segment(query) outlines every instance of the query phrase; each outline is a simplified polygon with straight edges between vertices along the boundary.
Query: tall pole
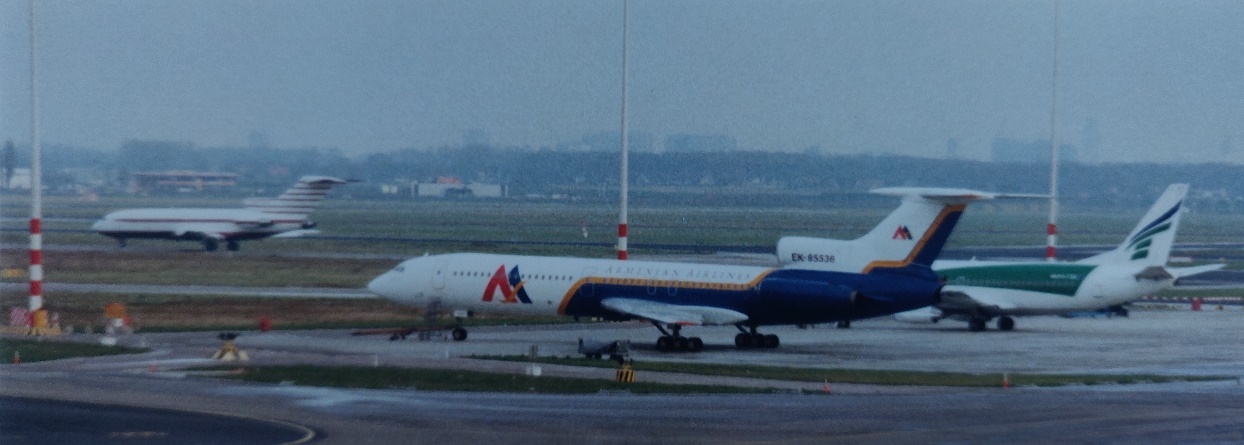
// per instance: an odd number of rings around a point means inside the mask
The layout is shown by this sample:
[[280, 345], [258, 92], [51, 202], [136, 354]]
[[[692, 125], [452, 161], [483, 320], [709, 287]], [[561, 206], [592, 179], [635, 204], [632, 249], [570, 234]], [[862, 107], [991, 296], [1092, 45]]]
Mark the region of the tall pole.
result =
[[34, 311], [43, 307], [42, 287], [43, 273], [41, 258], [42, 239], [41, 228], [41, 159], [36, 64], [35, 0], [29, 0], [30, 63], [31, 113], [31, 143], [32, 147], [31, 180], [32, 201], [30, 225], [29, 310]]
[[1047, 238], [1046, 261], [1053, 262], [1056, 258], [1057, 232], [1057, 219], [1059, 203], [1058, 198], [1058, 178], [1060, 158], [1058, 146], [1056, 114], [1057, 106], [1057, 87], [1059, 36], [1058, 29], [1060, 2], [1055, 0], [1053, 66], [1051, 96], [1051, 122], [1050, 127], [1051, 137], [1050, 206], [1049, 221], [1047, 227]]
[[627, 116], [628, 86], [628, 31], [627, 27], [628, 17], [628, 2], [624, 0], [623, 19], [622, 101], [621, 114], [621, 135], [620, 212], [618, 230], [617, 259], [622, 260], [627, 260], [628, 187], [629, 179], [628, 127]]

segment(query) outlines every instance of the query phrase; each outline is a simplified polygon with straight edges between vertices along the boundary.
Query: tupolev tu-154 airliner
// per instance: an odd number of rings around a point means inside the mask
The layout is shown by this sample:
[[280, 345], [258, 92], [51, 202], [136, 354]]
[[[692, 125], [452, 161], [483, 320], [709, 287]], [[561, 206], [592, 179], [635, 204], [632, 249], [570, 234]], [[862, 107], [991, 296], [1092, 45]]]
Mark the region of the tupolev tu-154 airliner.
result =
[[[409, 259], [369, 282], [368, 290], [398, 303], [420, 307], [602, 318], [610, 320], [647, 320], [663, 333], [655, 344], [662, 351], [699, 351], [704, 345], [699, 337], [682, 337], [681, 329], [688, 326], [733, 325], [740, 330], [735, 339], [736, 347], [778, 348], [780, 340], [776, 335], [758, 333], [759, 326], [824, 323], [888, 315], [939, 303], [941, 283], [931, 267], [969, 202], [1005, 196], [962, 189], [911, 188], [885, 188], [872, 192], [902, 197], [900, 206], [862, 238], [825, 245], [815, 251], [801, 252], [807, 262], [835, 264], [837, 270], [820, 270], [799, 264], [776, 268], [727, 265], [469, 253], [430, 255]], [[467, 332], [460, 326], [453, 331], [454, 340], [465, 340]]]
[[332, 186], [352, 181], [326, 176], [305, 176], [277, 198], [249, 198], [243, 201], [244, 208], [151, 208], [119, 210], [108, 214], [92, 225], [91, 229], [103, 235], [116, 239], [121, 247], [125, 247], [127, 239], [159, 239], [200, 241], [206, 251], [216, 251], [220, 242], [225, 242], [228, 250], [238, 251], [240, 241], [272, 237], [287, 238], [318, 233], [308, 215], [318, 206]]

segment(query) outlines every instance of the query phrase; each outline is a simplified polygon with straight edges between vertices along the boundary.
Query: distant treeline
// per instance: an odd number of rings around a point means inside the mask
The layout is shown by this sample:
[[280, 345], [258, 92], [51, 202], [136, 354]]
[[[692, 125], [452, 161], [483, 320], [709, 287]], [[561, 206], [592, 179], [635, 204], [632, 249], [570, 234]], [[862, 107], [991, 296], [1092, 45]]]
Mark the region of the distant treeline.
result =
[[[612, 201], [617, 199], [619, 159], [616, 153], [596, 151], [564, 151], [478, 145], [402, 150], [351, 157], [336, 149], [205, 148], [186, 143], [135, 140], [111, 151], [56, 146], [44, 148], [45, 184], [54, 190], [78, 187], [92, 177], [94, 187], [107, 194], [123, 190], [130, 172], [176, 170], [231, 172], [240, 174], [240, 192], [286, 186], [292, 179], [305, 174], [324, 174], [363, 180], [371, 184], [391, 184], [401, 181], [430, 181], [445, 175], [460, 178], [467, 182], [498, 183], [507, 186], [511, 198], [558, 196], [587, 201]], [[959, 187], [1001, 192], [1048, 193], [1049, 170], [1047, 165], [922, 158], [890, 155], [854, 156], [739, 151], [715, 153], [631, 153], [631, 187], [638, 205], [690, 204], [705, 205], [852, 205], [868, 189], [890, 186], [930, 186]], [[1066, 163], [1061, 167], [1060, 188], [1065, 206], [1131, 208], [1148, 206], [1169, 183], [1186, 182], [1192, 185], [1192, 204], [1201, 212], [1244, 212], [1244, 164], [1088, 164]], [[379, 195], [381, 189], [360, 184], [349, 191], [354, 196]], [[17, 166], [28, 166], [24, 150], [18, 150]]]

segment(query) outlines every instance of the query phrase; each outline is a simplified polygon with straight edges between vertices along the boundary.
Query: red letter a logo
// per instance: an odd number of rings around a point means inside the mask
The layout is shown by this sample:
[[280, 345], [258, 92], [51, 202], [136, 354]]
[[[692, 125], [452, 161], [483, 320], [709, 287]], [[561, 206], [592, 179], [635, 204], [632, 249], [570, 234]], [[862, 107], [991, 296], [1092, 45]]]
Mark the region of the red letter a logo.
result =
[[487, 302], [492, 302], [497, 289], [502, 292], [502, 302], [512, 303], [516, 301], [513, 295], [513, 290], [510, 285], [505, 270], [505, 266], [501, 265], [489, 281], [483, 294], [482, 301]]

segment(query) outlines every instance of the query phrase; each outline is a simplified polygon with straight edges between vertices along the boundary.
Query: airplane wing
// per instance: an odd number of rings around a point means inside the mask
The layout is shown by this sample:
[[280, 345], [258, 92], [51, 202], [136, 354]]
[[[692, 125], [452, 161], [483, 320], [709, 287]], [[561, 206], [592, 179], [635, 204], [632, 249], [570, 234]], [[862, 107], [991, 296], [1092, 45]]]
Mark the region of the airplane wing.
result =
[[942, 293], [942, 302], [937, 304], [937, 308], [948, 314], [975, 313], [981, 313], [993, 315], [1000, 315], [1017, 307], [1004, 294], [1008, 291], [1004, 289], [969, 286], [944, 286]]
[[321, 233], [322, 232], [318, 230], [308, 229], [302, 229], [298, 230], [295, 230], [284, 232], [272, 236], [269, 238], [294, 238]]
[[714, 325], [735, 324], [745, 321], [749, 318], [743, 313], [727, 309], [707, 306], [700, 306], [678, 305], [638, 299], [614, 297], [603, 299], [601, 303], [603, 307], [621, 313], [669, 325]]
[[180, 237], [190, 236], [200, 239], [211, 239], [219, 241], [223, 241], [226, 238], [224, 234], [211, 228], [199, 227], [192, 225], [180, 226], [175, 228], [174, 231], [175, 236]]

